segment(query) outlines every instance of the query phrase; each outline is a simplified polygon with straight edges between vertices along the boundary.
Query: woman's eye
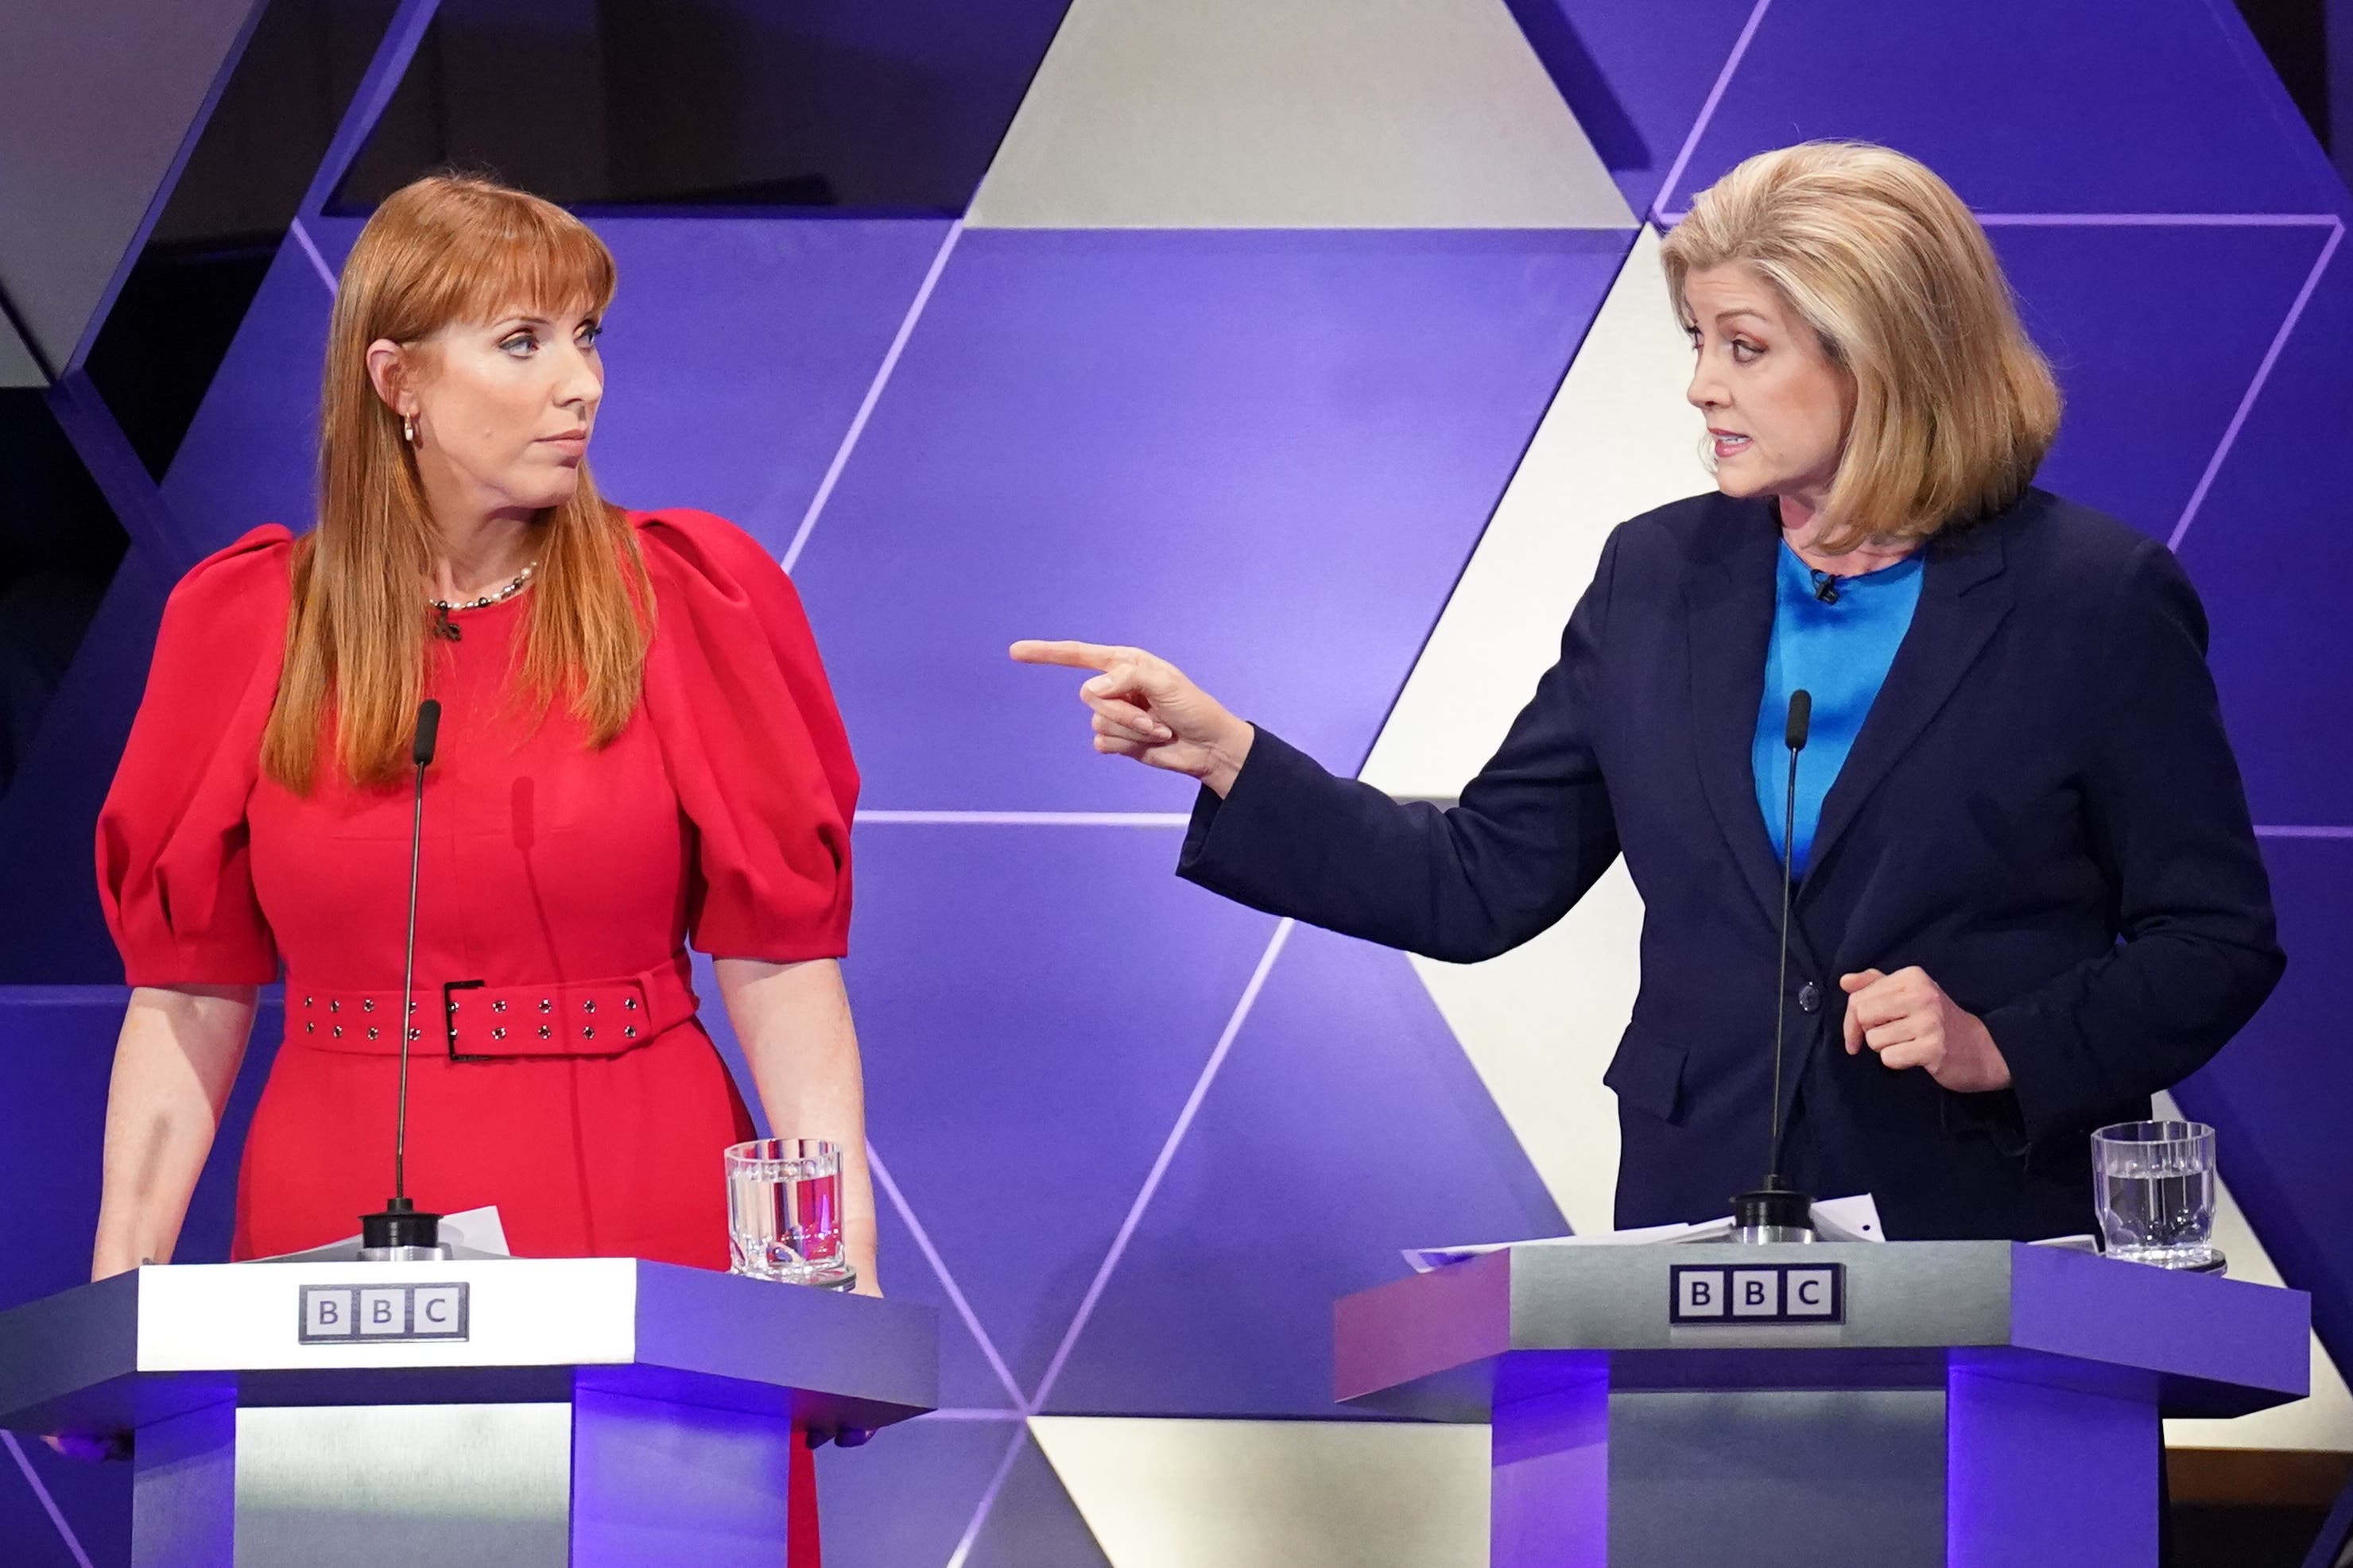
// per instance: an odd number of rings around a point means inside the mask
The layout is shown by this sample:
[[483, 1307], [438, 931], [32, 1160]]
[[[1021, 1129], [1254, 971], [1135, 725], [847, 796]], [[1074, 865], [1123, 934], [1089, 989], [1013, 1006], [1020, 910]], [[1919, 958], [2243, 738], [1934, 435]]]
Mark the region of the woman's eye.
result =
[[1758, 345], [1736, 340], [1731, 344], [1733, 356], [1736, 363], [1745, 363], [1751, 362], [1761, 353], [1762, 350]]
[[536, 341], [533, 334], [526, 332], [518, 332], [502, 341], [500, 345], [501, 350], [512, 354], [520, 354], [536, 347]]
[[604, 330], [600, 322], [590, 321], [583, 324], [577, 332], [577, 340], [581, 346], [586, 347], [593, 345], [601, 339]]

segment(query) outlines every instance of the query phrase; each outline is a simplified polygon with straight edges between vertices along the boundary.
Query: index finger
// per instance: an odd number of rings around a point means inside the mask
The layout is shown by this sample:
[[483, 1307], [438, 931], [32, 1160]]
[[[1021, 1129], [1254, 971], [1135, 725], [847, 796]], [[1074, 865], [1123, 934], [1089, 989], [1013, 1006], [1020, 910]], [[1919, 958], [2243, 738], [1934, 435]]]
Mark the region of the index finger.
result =
[[1008, 651], [1012, 660], [1029, 664], [1055, 666], [1104, 671], [1130, 651], [1125, 648], [1079, 641], [1023, 639], [1012, 644]]

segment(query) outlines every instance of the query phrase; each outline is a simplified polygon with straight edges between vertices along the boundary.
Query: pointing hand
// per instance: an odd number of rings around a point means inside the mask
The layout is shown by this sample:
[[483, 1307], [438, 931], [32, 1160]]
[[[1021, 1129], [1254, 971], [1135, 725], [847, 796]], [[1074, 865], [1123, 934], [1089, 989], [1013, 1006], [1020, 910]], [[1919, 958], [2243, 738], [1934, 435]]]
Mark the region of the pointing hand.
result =
[[1025, 639], [1011, 645], [1010, 655], [1017, 662], [1066, 667], [1098, 672], [1080, 687], [1080, 697], [1092, 711], [1093, 744], [1098, 752], [1127, 756], [1151, 766], [1195, 777], [1221, 797], [1230, 789], [1254, 740], [1254, 728], [1235, 717], [1167, 661], [1138, 648], [1079, 642]]

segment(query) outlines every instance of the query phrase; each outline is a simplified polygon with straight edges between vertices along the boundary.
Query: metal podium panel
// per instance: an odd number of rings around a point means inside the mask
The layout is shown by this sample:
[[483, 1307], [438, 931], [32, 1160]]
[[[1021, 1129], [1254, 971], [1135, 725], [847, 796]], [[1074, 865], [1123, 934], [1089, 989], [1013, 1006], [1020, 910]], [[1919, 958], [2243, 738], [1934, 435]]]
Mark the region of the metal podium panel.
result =
[[1870, 1564], [1873, 1568], [1942, 1568], [1947, 1560], [1945, 1394], [1942, 1390], [1859, 1390], [1746, 1393], [1682, 1390], [1614, 1395], [1609, 1412], [1608, 1562], [1655, 1568], [1818, 1568], [1821, 1564]]
[[385, 1568], [568, 1568], [573, 1412], [563, 1404], [262, 1407], [239, 1410], [236, 1421], [234, 1568], [305, 1568], [352, 1561], [352, 1543], [367, 1542], [365, 1562]]

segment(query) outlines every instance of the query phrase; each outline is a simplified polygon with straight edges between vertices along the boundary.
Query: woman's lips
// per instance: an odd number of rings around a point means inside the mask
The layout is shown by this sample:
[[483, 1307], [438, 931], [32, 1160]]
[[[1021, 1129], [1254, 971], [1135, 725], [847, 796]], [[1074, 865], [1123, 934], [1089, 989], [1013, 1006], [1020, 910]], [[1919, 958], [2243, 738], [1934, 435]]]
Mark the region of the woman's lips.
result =
[[1752, 438], [1745, 434], [1711, 429], [1714, 455], [1720, 460], [1737, 455], [1749, 449]]

